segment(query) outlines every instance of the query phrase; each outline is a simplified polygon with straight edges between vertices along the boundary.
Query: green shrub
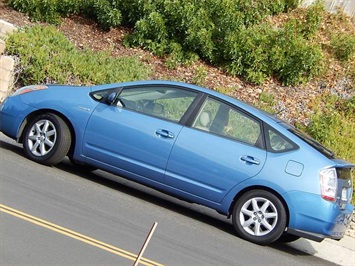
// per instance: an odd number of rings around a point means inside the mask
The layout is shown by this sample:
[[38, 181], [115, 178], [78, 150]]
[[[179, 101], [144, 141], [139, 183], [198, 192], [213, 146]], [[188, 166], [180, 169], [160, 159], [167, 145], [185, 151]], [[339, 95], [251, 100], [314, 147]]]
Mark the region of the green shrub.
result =
[[115, 1], [111, 1], [111, 3], [107, 0], [98, 0], [93, 3], [93, 9], [96, 16], [96, 19], [103, 29], [109, 29], [120, 25], [121, 21], [121, 13]]
[[271, 39], [272, 31], [268, 25], [264, 24], [265, 25], [257, 26], [239, 31], [237, 34], [231, 34], [225, 39], [224, 48], [225, 53], [224, 58], [228, 62], [227, 68], [228, 72], [233, 75], [241, 75], [248, 81], [258, 84], [262, 83], [272, 74], [272, 69], [269, 63], [269, 50], [271, 47]]
[[355, 133], [355, 97], [348, 99], [342, 99], [335, 96], [326, 96], [322, 98], [326, 103], [326, 110], [321, 109], [317, 110], [311, 118], [311, 123], [306, 127], [306, 131], [313, 137], [334, 151], [339, 157], [344, 158], [354, 163], [355, 163], [355, 143], [354, 139]]
[[136, 43], [151, 51], [159, 56], [166, 54], [168, 50], [168, 33], [163, 16], [159, 13], [154, 11], [154, 12], [150, 13], [148, 17], [140, 20], [136, 23], [135, 28], [134, 38]]
[[336, 58], [342, 61], [349, 61], [355, 54], [355, 36], [351, 35], [348, 33], [338, 33], [333, 35], [331, 41], [330, 45], [335, 54]]
[[60, 33], [52, 26], [40, 27], [42, 26], [36, 26], [32, 27], [27, 27], [23, 30], [10, 35], [7, 41], [7, 53], [11, 55], [17, 55], [20, 59], [22, 71], [19, 81], [25, 85], [43, 83], [60, 83], [83, 84], [89, 84], [108, 83], [141, 79], [147, 79], [150, 70], [141, 63], [134, 57], [123, 57], [114, 59], [109, 56], [109, 52], [94, 52], [90, 50], [79, 51], [69, 41], [65, 36]]
[[296, 9], [300, 4], [302, 0], [285, 0], [285, 7], [284, 11], [287, 12], [291, 10]]
[[28, 15], [29, 15], [30, 19], [34, 21], [43, 21], [55, 24], [59, 22], [60, 15], [58, 11], [57, 6], [58, 0], [9, 0], [9, 4], [15, 9]]
[[82, 1], [66, 0], [57, 0], [56, 4], [57, 6], [56, 8], [59, 15], [67, 17], [73, 14], [78, 14], [82, 11], [83, 7]]
[[259, 95], [259, 100], [256, 105], [263, 110], [264, 110], [270, 113], [275, 113], [274, 106], [276, 105], [275, 96], [269, 93], [263, 92]]
[[[269, 15], [280, 13], [285, 9], [286, 2], [282, 1], [270, 1], [208, 0], [193, 2], [186, 0], [179, 1], [166, 1], [164, 6], [157, 0], [155, 5], [147, 4], [143, 11], [144, 17], [136, 22], [134, 33], [125, 39], [126, 43], [134, 46], [139, 45], [160, 56], [170, 54], [166, 62], [169, 67], [176, 67], [179, 63], [190, 62], [186, 55], [196, 55], [191, 58], [199, 57], [211, 63], [225, 65], [228, 72], [233, 75], [240, 75], [250, 82], [260, 84], [273, 75], [279, 77], [282, 83], [287, 85], [305, 82], [309, 80], [320, 73], [322, 69], [322, 53], [320, 47], [316, 45], [308, 44], [307, 39], [313, 36], [319, 27], [321, 16], [320, 7], [315, 5], [306, 12], [306, 23], [300, 23], [295, 20], [288, 23], [285, 28], [274, 29], [266, 23], [256, 24]], [[287, 34], [288, 38], [283, 37], [282, 34]], [[148, 9], [150, 13], [145, 13]]]
[[192, 81], [192, 83], [197, 85], [200, 86], [205, 86], [206, 82], [206, 77], [207, 79], [208, 72], [204, 66], [198, 66], [195, 70], [194, 75]]
[[309, 82], [312, 78], [321, 74], [324, 68], [323, 55], [322, 51], [318, 45], [303, 45], [301, 40], [301, 42], [296, 42], [291, 45], [295, 50], [289, 54], [288, 54], [285, 66], [276, 74], [284, 85], [294, 85]]
[[241, 75], [248, 81], [257, 84], [261, 84], [268, 78], [275, 75], [285, 85], [292, 85], [306, 82], [323, 72], [323, 54], [320, 46], [314, 44], [308, 43], [306, 39], [295, 33], [301, 30], [298, 26], [291, 21], [284, 28], [275, 30], [268, 24], [259, 25], [241, 30], [237, 33], [231, 34], [224, 39], [223, 43], [224, 59], [226, 63], [228, 72], [233, 75]]
[[300, 25], [302, 36], [303, 34], [304, 38], [308, 39], [314, 36], [319, 29], [323, 16], [324, 11], [325, 11], [324, 7], [324, 3], [320, 1], [316, 1], [316, 3], [310, 6], [306, 11], [306, 21], [304, 22], [299, 22], [302, 24]]
[[270, 64], [273, 68], [273, 72], [284, 85], [293, 85], [307, 82], [314, 77], [320, 75], [324, 68], [324, 56], [320, 45], [311, 43], [300, 33], [304, 29], [304, 25], [300, 24], [297, 20], [291, 19], [284, 26], [284, 28], [275, 31], [271, 37], [273, 43], [270, 49]]
[[167, 66], [170, 68], [175, 68], [180, 65], [182, 64], [186, 65], [190, 65], [198, 60], [198, 58], [199, 58], [197, 54], [193, 52], [185, 52], [180, 44], [175, 42], [173, 42], [169, 44], [168, 51], [169, 55], [166, 57], [165, 64]]
[[121, 12], [119, 9], [119, 0], [46, 0], [8, 0], [9, 5], [21, 12], [28, 14], [31, 20], [38, 21], [43, 21], [54, 24], [59, 23], [60, 17], [75, 14], [82, 14], [95, 19], [105, 30], [114, 27], [119, 26], [121, 22]]
[[[321, 46], [312, 43], [312, 39], [318, 30], [322, 19], [323, 7], [319, 2], [304, 11], [304, 20], [291, 20], [275, 29], [267, 22], [267, 17], [295, 8], [299, 0], [203, 0], [199, 1], [183, 0], [9, 0], [10, 4], [18, 10], [25, 12], [35, 19], [57, 22], [60, 16], [67, 16], [71, 14], [81, 14], [93, 18], [106, 30], [121, 24], [134, 27], [133, 33], [126, 36], [123, 43], [132, 46], [140, 46], [159, 56], [166, 56], [166, 65], [173, 67], [183, 64], [190, 63], [199, 58], [215, 65], [223, 66], [231, 75], [239, 75], [249, 82], [260, 84], [270, 77], [277, 77], [284, 85], [293, 85], [306, 82], [321, 73], [323, 64]], [[355, 53], [354, 39], [348, 37], [343, 47], [333, 40], [332, 45], [337, 55], [343, 58], [348, 58]]]
[[[235, 10], [243, 13], [244, 15], [244, 25], [249, 26], [254, 25], [258, 23], [268, 16], [277, 14], [283, 12], [285, 9], [285, 1], [275, 0], [264, 0], [260, 1], [250, 0], [236, 0], [235, 3]], [[231, 10], [228, 13], [235, 11]]]

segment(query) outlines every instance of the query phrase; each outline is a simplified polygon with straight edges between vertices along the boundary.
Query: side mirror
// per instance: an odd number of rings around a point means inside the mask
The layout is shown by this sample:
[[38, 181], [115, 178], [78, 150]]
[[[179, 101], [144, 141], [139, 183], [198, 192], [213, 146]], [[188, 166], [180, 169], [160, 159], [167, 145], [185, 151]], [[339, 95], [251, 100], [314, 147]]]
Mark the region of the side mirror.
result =
[[107, 98], [107, 103], [110, 105], [114, 104], [115, 100], [116, 100], [117, 94], [116, 92], [112, 92]]

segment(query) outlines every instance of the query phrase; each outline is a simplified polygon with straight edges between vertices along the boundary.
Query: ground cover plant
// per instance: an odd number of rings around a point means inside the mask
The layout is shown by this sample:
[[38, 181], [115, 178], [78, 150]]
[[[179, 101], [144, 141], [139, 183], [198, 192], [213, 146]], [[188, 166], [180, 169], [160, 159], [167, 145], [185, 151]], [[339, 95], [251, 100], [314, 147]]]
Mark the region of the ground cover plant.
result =
[[80, 85], [85, 84], [91, 84], [110, 83], [146, 79], [150, 71], [149, 67], [141, 62], [135, 57], [129, 57], [111, 58], [109, 51], [96, 52], [86, 49], [78, 51], [74, 45], [61, 33], [53, 26], [38, 26], [28, 27], [13, 34], [7, 39], [7, 53], [18, 57], [20, 61], [18, 80], [24, 85], [43, 83], [58, 83], [63, 84], [68, 83]]

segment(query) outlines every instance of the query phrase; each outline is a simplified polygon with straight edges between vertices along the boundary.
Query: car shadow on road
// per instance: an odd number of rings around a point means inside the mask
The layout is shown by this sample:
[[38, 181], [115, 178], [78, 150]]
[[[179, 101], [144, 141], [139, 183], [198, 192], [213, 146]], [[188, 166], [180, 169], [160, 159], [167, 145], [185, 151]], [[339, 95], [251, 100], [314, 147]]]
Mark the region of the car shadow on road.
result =
[[[82, 178], [103, 186], [108, 187], [114, 190], [137, 198], [173, 212], [175, 212], [213, 227], [230, 235], [234, 235], [236, 237], [231, 221], [224, 216], [209, 208], [183, 201], [156, 190], [104, 171], [98, 170], [91, 172], [84, 172], [71, 164], [69, 160], [65, 160], [57, 166], [57, 168], [79, 176]], [[269, 248], [274, 249], [293, 256], [307, 256], [312, 257], [317, 251], [313, 249], [311, 244], [306, 239], [300, 239], [302, 246], [301, 248], [295, 248], [292, 244], [278, 243], [272, 244], [265, 248]], [[315, 264], [319, 264], [321, 260], [321, 265], [334, 265], [334, 264], [316, 257], [313, 257]]]
[[110, 173], [101, 170], [89, 171], [83, 171], [80, 167], [78, 168], [70, 163], [68, 159], [64, 159], [63, 162], [56, 166], [59, 169], [76, 175], [95, 183], [115, 190], [140, 199], [161, 207], [208, 224], [228, 233], [235, 234], [232, 225], [226, 217], [217, 213], [213, 210], [199, 205], [189, 203], [151, 188]]

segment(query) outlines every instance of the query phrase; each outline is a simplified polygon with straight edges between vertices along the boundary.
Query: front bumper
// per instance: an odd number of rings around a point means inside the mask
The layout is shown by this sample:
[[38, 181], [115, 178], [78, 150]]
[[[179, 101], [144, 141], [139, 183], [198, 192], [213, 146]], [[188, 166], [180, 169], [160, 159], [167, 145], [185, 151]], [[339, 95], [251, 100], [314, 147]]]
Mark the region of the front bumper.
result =
[[16, 139], [20, 136], [18, 136], [19, 129], [22, 123], [28, 114], [36, 110], [36, 109], [26, 104], [21, 101], [21, 97], [17, 96], [11, 96], [6, 98], [0, 106], [0, 131], [11, 138]]

